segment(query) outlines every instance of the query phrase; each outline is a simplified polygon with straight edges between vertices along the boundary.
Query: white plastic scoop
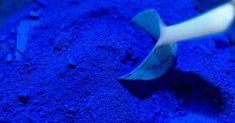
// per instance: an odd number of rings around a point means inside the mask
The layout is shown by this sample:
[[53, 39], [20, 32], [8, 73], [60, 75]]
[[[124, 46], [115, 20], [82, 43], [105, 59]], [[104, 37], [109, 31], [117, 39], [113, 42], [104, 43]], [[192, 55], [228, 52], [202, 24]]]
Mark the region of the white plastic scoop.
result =
[[160, 77], [166, 73], [169, 68], [173, 66], [177, 53], [177, 42], [189, 39], [210, 35], [212, 34], [225, 32], [232, 24], [234, 22], [235, 14], [235, 1], [233, 0], [233, 2], [229, 2], [202, 15], [188, 21], [178, 24], [170, 26], [165, 26], [165, 25], [156, 11], [152, 9], [145, 10], [133, 18], [133, 22], [142, 28], [151, 35], [154, 39], [158, 40], [154, 47], [145, 59], [135, 70], [128, 74], [120, 78], [120, 80], [151, 80]]

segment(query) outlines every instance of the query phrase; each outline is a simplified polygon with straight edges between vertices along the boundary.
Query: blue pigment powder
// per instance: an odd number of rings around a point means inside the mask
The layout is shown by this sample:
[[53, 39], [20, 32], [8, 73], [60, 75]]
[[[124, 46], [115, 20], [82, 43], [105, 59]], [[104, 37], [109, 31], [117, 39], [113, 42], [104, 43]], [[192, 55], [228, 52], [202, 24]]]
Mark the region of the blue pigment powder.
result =
[[[153, 8], [157, 10], [166, 24], [171, 25], [184, 21], [198, 15], [204, 11], [208, 10], [208, 6], [216, 6], [213, 1], [204, 3], [200, 0], [101, 0], [97, 1], [91, 0], [48, 0], [39, 0], [33, 2], [11, 16], [1, 29], [0, 46], [0, 123], [16, 122], [25, 123], [30, 122], [37, 123], [41, 122], [52, 123], [95, 122], [173, 122], [187, 122], [191, 123], [206, 122], [234, 122], [235, 118], [235, 58], [234, 33], [230, 31], [228, 34], [221, 34], [202, 39], [198, 39], [179, 43], [178, 54], [176, 65], [165, 75], [158, 79], [150, 81], [137, 81], [119, 82], [118, 78], [134, 69], [145, 58], [156, 42], [147, 34], [133, 24], [131, 20], [135, 15], [141, 11], [149, 8]], [[32, 26], [28, 32], [27, 44], [24, 44], [24, 52], [20, 52], [21, 60], [17, 60], [15, 55], [18, 35], [17, 29], [20, 22], [25, 21], [38, 21], [39, 26]]]

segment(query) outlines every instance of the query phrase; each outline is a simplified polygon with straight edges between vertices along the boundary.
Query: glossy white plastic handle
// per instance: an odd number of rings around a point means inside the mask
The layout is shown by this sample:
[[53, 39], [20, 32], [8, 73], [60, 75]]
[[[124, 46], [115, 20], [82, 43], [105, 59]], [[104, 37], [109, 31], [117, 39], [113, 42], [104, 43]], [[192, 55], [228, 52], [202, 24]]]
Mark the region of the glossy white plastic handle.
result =
[[234, 20], [235, 16], [235, 6], [234, 1], [225, 4], [210, 11], [204, 14], [185, 22], [171, 26], [166, 27], [161, 30], [160, 41], [158, 45], [163, 44], [169, 44], [188, 39], [200, 37], [223, 32], [227, 30], [230, 27]]

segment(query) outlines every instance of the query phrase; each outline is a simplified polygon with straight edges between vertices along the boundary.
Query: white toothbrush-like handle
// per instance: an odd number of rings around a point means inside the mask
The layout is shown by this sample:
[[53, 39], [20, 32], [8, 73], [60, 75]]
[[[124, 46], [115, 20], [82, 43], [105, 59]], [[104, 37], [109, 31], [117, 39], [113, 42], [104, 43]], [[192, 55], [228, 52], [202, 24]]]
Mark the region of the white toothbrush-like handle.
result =
[[165, 27], [162, 30], [160, 41], [157, 45], [165, 44], [169, 44], [188, 39], [190, 39], [205, 36], [226, 31], [231, 25], [233, 23], [235, 16], [235, 4], [234, 0], [232, 1], [234, 2], [230, 2], [223, 5], [204, 14], [200, 16], [185, 22], [171, 26]]

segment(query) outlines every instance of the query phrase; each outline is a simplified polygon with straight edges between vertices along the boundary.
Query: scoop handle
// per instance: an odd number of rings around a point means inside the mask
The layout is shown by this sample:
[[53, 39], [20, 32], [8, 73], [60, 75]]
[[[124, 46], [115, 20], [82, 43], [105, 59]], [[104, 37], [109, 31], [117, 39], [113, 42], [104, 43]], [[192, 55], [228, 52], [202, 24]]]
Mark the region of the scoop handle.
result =
[[234, 1], [225, 4], [206, 13], [202, 15], [188, 21], [178, 24], [171, 26], [166, 27], [162, 29], [161, 38], [160, 38], [162, 42], [158, 42], [161, 43], [168, 44], [189, 39], [205, 36], [226, 31], [232, 24], [234, 20], [235, 16], [235, 3]]

